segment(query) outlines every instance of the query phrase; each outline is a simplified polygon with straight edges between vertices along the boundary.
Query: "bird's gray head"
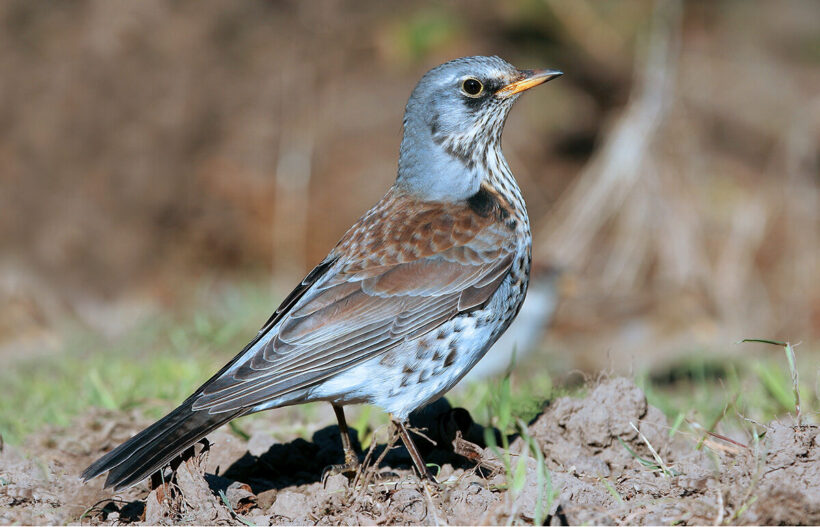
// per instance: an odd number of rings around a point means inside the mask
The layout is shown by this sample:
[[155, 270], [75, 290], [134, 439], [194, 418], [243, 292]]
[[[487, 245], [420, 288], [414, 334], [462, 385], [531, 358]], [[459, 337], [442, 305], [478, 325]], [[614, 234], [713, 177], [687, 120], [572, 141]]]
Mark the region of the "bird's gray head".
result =
[[500, 152], [500, 142], [504, 124], [511, 107], [521, 92], [561, 75], [557, 70], [519, 70], [498, 57], [475, 56], [460, 58], [443, 64], [427, 72], [415, 87], [406, 106], [404, 121], [404, 133], [401, 145], [397, 186], [423, 199], [442, 201], [453, 201], [464, 199], [477, 192], [483, 178], [493, 167], [489, 164], [506, 164]]

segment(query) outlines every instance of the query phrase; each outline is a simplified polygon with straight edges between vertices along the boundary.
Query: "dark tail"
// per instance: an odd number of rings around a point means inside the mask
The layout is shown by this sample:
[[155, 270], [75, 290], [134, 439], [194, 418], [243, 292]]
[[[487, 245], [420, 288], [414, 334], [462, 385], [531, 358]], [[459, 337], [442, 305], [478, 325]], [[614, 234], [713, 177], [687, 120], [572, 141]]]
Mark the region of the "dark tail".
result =
[[223, 424], [243, 414], [245, 410], [213, 414], [209, 414], [207, 410], [199, 411], [191, 411], [194, 397], [191, 397], [165, 417], [139, 433], [90, 465], [82, 474], [82, 478], [86, 481], [108, 471], [105, 487], [112, 487], [117, 490], [132, 486], [160, 469], [178, 454]]

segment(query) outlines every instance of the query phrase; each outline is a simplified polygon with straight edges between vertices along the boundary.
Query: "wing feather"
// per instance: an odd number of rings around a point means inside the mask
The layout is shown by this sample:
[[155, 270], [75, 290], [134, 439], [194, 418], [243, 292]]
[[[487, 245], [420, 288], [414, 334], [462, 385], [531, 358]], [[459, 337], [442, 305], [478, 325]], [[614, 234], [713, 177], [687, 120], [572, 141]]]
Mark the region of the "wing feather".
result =
[[[217, 413], [252, 407], [292, 392], [312, 386], [336, 374], [389, 351], [406, 341], [428, 333], [458, 314], [485, 304], [507, 276], [513, 260], [514, 248], [509, 232], [499, 228], [493, 218], [478, 217], [465, 207], [437, 204], [415, 214], [376, 224], [381, 228], [354, 226], [331, 254], [332, 264], [320, 273], [313, 271], [277, 311], [257, 338], [257, 344], [248, 347], [233, 365], [201, 388], [192, 409]], [[413, 236], [414, 228], [425, 231], [424, 237]], [[372, 210], [359, 223], [374, 219]], [[398, 251], [393, 240], [405, 240]]]

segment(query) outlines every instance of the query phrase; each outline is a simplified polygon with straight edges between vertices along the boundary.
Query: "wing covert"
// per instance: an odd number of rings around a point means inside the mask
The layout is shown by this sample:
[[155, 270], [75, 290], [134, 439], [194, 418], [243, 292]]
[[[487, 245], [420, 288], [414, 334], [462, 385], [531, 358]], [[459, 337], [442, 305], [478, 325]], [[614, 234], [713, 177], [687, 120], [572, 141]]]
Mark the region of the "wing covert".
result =
[[[232, 368], [202, 387], [193, 409], [223, 412], [254, 406], [296, 390], [308, 387], [392, 349], [407, 340], [420, 337], [460, 313], [477, 308], [487, 302], [503, 281], [512, 265], [514, 250], [509, 237], [491, 218], [465, 217], [469, 210], [451, 205], [445, 208], [440, 205], [433, 215], [429, 209], [408, 218], [394, 218], [392, 231], [381, 222], [382, 229], [363, 229], [361, 223], [372, 220], [373, 209], [348, 232], [331, 255], [333, 263], [315, 278], [299, 296], [283, 303], [260, 334], [256, 345], [248, 348]], [[428, 232], [422, 244], [403, 243], [401, 250], [385, 249], [384, 241], [402, 239], [420, 216], [424, 220], [423, 229]], [[372, 251], [374, 244], [382, 249]]]

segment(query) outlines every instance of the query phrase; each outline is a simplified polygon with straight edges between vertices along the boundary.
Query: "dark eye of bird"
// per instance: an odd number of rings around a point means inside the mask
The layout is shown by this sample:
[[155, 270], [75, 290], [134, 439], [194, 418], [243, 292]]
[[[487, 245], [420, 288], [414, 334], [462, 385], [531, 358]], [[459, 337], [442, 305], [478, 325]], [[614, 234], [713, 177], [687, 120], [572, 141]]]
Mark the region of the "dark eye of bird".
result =
[[462, 85], [462, 89], [464, 92], [466, 94], [473, 97], [478, 96], [482, 92], [484, 87], [481, 82], [476, 79], [472, 78], [468, 78], [463, 81]]

